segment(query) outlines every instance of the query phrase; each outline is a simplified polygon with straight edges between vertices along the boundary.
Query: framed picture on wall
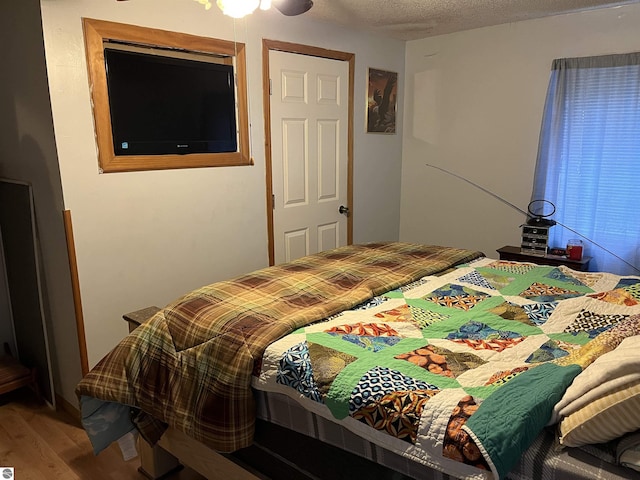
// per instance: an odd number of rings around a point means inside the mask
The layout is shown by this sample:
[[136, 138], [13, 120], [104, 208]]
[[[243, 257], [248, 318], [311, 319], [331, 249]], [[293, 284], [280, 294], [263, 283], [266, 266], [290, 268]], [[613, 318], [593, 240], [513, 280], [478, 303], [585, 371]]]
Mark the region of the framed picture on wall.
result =
[[368, 68], [368, 75], [366, 129], [367, 133], [396, 134], [397, 101], [397, 89], [398, 73], [374, 68]]

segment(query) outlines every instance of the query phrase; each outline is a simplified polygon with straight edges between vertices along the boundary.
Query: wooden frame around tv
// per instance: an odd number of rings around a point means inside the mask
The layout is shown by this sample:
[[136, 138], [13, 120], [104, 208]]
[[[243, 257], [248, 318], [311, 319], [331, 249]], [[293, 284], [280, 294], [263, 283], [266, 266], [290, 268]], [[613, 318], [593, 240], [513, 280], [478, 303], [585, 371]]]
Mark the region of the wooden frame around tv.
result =
[[[148, 170], [205, 167], [253, 165], [250, 155], [245, 45], [241, 43], [181, 33], [87, 18], [83, 18], [83, 27], [88, 71], [98, 152], [98, 161], [101, 172], [118, 172]], [[104, 56], [104, 43], [109, 41], [134, 45], [217, 55], [221, 56], [230, 64], [235, 59], [238, 124], [238, 151], [219, 153], [197, 153], [182, 155], [143, 155], [117, 156], [114, 151]]]

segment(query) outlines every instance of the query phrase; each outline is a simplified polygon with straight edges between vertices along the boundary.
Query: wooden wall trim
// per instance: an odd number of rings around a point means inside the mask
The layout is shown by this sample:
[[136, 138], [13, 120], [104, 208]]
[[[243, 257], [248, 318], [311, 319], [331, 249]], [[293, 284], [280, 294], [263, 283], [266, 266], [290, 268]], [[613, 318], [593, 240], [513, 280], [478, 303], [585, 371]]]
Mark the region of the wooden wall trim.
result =
[[78, 407], [75, 406], [69, 402], [64, 398], [60, 395], [56, 393], [55, 398], [56, 396], [56, 410], [65, 412], [80, 422], [81, 420], [81, 413]]
[[71, 276], [75, 315], [82, 374], [84, 376], [89, 372], [88, 357], [87, 353], [85, 332], [79, 280], [75, 250], [75, 244], [73, 234], [71, 215], [70, 210], [64, 210], [63, 215], [66, 238], [70, 272]]
[[266, 190], [266, 214], [268, 234], [268, 251], [269, 265], [274, 265], [275, 261], [274, 235], [273, 200], [273, 188], [271, 140], [270, 105], [271, 88], [269, 62], [269, 43], [263, 38], [262, 60], [263, 98], [264, 129], [265, 131], [265, 168]]
[[[253, 161], [250, 156], [249, 121], [245, 45], [239, 42], [216, 39], [188, 34], [88, 18], [83, 18], [82, 21], [95, 128], [99, 163], [101, 172], [120, 172], [163, 169], [253, 165]], [[238, 137], [238, 152], [205, 153], [196, 153], [181, 155], [116, 155], [114, 150], [109, 99], [104, 56], [104, 41], [116, 41], [138, 45], [183, 50], [189, 52], [229, 56], [229, 61], [235, 57], [236, 90]]]

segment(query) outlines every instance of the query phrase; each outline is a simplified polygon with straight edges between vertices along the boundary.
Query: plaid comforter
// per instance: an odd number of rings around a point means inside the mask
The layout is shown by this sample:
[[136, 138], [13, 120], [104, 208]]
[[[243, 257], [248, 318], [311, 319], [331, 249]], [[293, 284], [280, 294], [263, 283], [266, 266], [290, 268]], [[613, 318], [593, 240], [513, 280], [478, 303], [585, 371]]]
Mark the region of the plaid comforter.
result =
[[93, 436], [103, 437], [114, 429], [112, 442], [123, 432], [115, 427], [104, 407], [114, 405], [131, 407], [156, 423], [168, 424], [218, 451], [229, 452], [251, 445], [255, 421], [255, 409], [251, 386], [251, 375], [267, 346], [295, 329], [350, 308], [375, 296], [427, 275], [433, 274], [480, 257], [482, 253], [454, 248], [398, 243], [381, 243], [349, 246], [299, 259], [289, 263], [260, 270], [233, 280], [216, 283], [191, 292], [169, 305], [127, 337], [96, 365], [77, 387], [76, 392], [81, 400], [83, 419], [95, 450], [99, 450]]

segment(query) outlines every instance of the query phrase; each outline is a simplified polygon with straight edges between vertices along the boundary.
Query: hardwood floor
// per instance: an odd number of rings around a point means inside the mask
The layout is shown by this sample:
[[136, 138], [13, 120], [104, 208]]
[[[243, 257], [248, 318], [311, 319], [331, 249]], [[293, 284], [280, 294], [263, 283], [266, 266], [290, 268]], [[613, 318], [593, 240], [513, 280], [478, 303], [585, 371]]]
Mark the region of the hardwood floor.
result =
[[[65, 412], [51, 410], [48, 406], [38, 403], [29, 390], [25, 388], [0, 396], [0, 467], [14, 467], [15, 479], [26, 480], [77, 480], [145, 480], [145, 476], [137, 471], [140, 464], [138, 457], [125, 462], [116, 443], [95, 457], [87, 436], [77, 419]], [[166, 480], [201, 480], [205, 478], [187, 468], [166, 478]]]

